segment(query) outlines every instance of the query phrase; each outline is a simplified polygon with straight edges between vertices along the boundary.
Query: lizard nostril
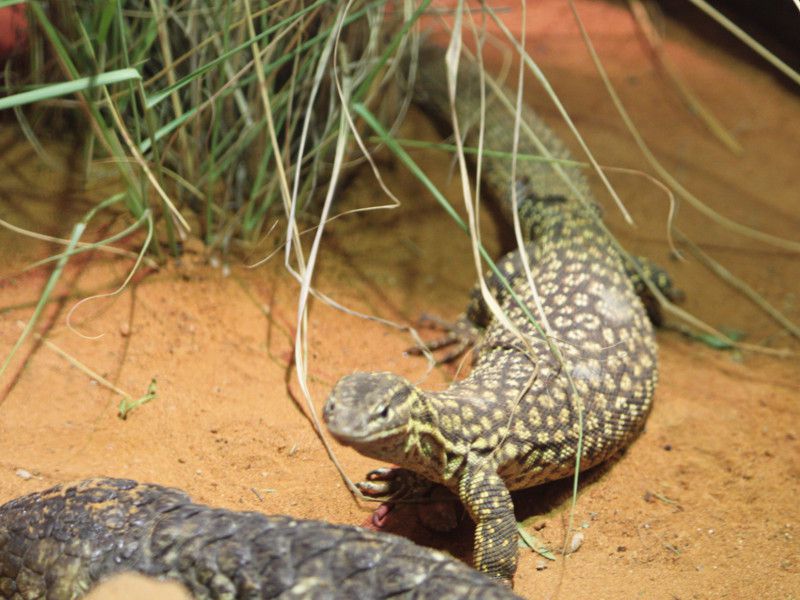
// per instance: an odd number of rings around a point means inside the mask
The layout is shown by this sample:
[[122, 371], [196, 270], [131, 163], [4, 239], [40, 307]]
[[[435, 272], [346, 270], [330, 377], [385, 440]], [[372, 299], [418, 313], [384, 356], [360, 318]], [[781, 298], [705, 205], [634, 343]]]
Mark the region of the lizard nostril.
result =
[[335, 403], [333, 400], [329, 400], [324, 407], [323, 412], [323, 419], [326, 423], [330, 418], [335, 408]]

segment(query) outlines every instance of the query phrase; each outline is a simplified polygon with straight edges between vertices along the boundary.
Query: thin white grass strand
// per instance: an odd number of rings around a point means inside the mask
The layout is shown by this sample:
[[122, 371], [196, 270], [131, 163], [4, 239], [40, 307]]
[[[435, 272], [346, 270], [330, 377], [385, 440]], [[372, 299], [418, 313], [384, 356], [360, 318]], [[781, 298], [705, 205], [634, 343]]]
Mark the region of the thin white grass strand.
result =
[[[67, 361], [71, 365], [104, 387], [128, 400], [133, 400], [132, 396], [96, 372], [49, 340], [45, 338], [38, 333], [33, 333], [33, 337], [37, 340], [41, 341], [44, 345]], [[21, 329], [25, 328], [26, 324], [18, 319], [17, 324]]]
[[[778, 58], [724, 15], [703, 0], [688, 0], [695, 6], [716, 21], [741, 41], [774, 67], [785, 75], [796, 84], [800, 85], [800, 73], [794, 70]], [[800, 2], [794, 0], [799, 9], [800, 11]]]
[[71, 320], [74, 313], [80, 306], [87, 302], [102, 298], [108, 298], [116, 296], [126, 289], [129, 283], [139, 268], [149, 247], [154, 234], [155, 227], [150, 209], [146, 209], [142, 216], [145, 219], [148, 226], [147, 235], [135, 262], [124, 281], [115, 291], [107, 293], [93, 295], [83, 299], [74, 304], [66, 316], [66, 324], [69, 329], [78, 336], [88, 340], [94, 340], [102, 338], [105, 334], [103, 333], [93, 336], [86, 335], [80, 332], [71, 324]]

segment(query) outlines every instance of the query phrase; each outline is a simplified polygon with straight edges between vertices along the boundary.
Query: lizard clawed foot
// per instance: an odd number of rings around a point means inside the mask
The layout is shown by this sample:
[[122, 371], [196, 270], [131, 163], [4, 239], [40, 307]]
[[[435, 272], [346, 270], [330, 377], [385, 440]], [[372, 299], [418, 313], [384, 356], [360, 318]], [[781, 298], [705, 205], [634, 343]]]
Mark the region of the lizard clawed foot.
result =
[[434, 484], [407, 469], [396, 467], [383, 467], [370, 471], [367, 475], [367, 480], [354, 484], [364, 495], [377, 500], [392, 503], [405, 501], [410, 502], [425, 498], [429, 495]]
[[[476, 345], [479, 337], [479, 330], [470, 319], [463, 315], [453, 323], [432, 315], [423, 314], [419, 320], [419, 327], [442, 329], [446, 333], [441, 337], [425, 343], [425, 348], [431, 352], [452, 346], [454, 347], [436, 359], [436, 364], [444, 364], [452, 362], [460, 357], [469, 349]], [[423, 348], [413, 346], [405, 351], [410, 354], [419, 355], [423, 354]]]
[[356, 487], [366, 496], [384, 501], [373, 513], [371, 521], [373, 526], [380, 529], [386, 525], [388, 516], [396, 503], [418, 503], [417, 515], [421, 523], [428, 529], [441, 532], [451, 531], [456, 528], [459, 522], [458, 499], [444, 487], [427, 480], [410, 470], [394, 467], [382, 467], [369, 472], [366, 481], [356, 483]]

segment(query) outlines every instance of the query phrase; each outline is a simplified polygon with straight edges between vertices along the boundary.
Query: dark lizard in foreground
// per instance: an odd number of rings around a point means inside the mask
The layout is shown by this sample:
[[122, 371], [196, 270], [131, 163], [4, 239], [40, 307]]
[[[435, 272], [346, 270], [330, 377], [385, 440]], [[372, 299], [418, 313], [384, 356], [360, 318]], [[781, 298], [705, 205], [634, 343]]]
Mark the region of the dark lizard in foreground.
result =
[[316, 598], [322, 599], [425, 598], [437, 600], [518, 598], [509, 590], [442, 553], [418, 546], [403, 538], [353, 527], [249, 512], [237, 512], [195, 504], [180, 490], [119, 479], [95, 479], [73, 484], [65, 484], [0, 505], [0, 598], [23, 599], [73, 600], [81, 597], [95, 584], [114, 574], [131, 571], [159, 578], [180, 581], [197, 599]]
[[[587, 201], [583, 203], [547, 163], [518, 160], [516, 181], [511, 178], [511, 158], [484, 157], [483, 178], [508, 220], [513, 219], [512, 186], [516, 187], [519, 217], [533, 280], [544, 311], [540, 313], [524, 269], [524, 256], [518, 248], [497, 262], [520, 304], [493, 274], [486, 282], [503, 311], [526, 339], [527, 345], [497, 320], [476, 295], [466, 315], [468, 327], [480, 332], [471, 374], [442, 392], [427, 392], [391, 372], [356, 373], [340, 379], [327, 400], [323, 414], [329, 430], [339, 441], [368, 456], [396, 463], [401, 470], [375, 470], [360, 487], [364, 492], [394, 501], [404, 493], [400, 480], [443, 484], [459, 497], [476, 524], [473, 564], [482, 572], [509, 581], [514, 575], [517, 559], [517, 531], [510, 491], [573, 475], [582, 430], [580, 469], [587, 469], [617, 454], [640, 432], [648, 415], [657, 379], [656, 341], [643, 304], [637, 294], [644, 287], [601, 224], [585, 178], [578, 167], [563, 167]], [[427, 56], [421, 60], [414, 99], [436, 118], [451, 120], [443, 59]], [[480, 106], [480, 80], [476, 66], [461, 61], [455, 107], [466, 145], [477, 147]], [[487, 90], [484, 148], [508, 153], [512, 151], [513, 118]], [[571, 158], [564, 144], [525, 106], [521, 116], [555, 158]], [[530, 321], [523, 306], [545, 330], [549, 328], [564, 360], [561, 364], [542, 334]], [[523, 132], [518, 148], [519, 154], [542, 154]], [[670, 280], [659, 270], [657, 285], [669, 294]]]

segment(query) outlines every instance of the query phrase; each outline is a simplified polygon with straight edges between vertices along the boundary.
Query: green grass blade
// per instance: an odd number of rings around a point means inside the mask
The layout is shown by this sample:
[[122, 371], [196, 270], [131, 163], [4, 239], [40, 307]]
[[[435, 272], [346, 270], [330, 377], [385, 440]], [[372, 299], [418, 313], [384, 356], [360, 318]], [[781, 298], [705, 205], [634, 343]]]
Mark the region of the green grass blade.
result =
[[126, 420], [129, 413], [140, 406], [151, 401], [157, 397], [157, 379], [153, 377], [145, 394], [139, 398], [135, 400], [127, 396], [123, 396], [118, 407], [118, 415], [122, 420]]
[[141, 75], [137, 70], [129, 68], [106, 72], [95, 76], [81, 78], [70, 81], [48, 85], [32, 90], [15, 94], [0, 99], [0, 110], [32, 103], [85, 91], [101, 86], [110, 85], [128, 81], [141, 79]]
[[[483, 148], [479, 150], [483, 156], [488, 157], [505, 158], [510, 159], [516, 156], [518, 160], [540, 162], [551, 164], [556, 163], [566, 166], [584, 168], [592, 166], [588, 163], [575, 160], [547, 157], [540, 155], [525, 153], [514, 153], [506, 151], [500, 151], [487, 148]], [[428, 141], [398, 138], [395, 138], [396, 142], [402, 146], [412, 148], [422, 148], [446, 151], [452, 153], [457, 151], [458, 147], [453, 144], [432, 142]], [[463, 146], [462, 148], [465, 154], [478, 155], [479, 149], [473, 146]]]
[[118, 11], [118, 7], [116, 4], [116, 0], [106, 0], [104, 7], [96, 9], [100, 13], [97, 27], [96, 28], [97, 34], [96, 36], [98, 45], [105, 45], [107, 42], [107, 37], [113, 21]]
[[33, 330], [49, 297], [58, 281], [69, 258], [69, 254], [74, 251], [77, 244], [86, 227], [86, 222], [80, 222], [74, 226], [67, 250], [56, 265], [50, 277], [47, 282], [31, 317], [28, 321], [23, 331], [6, 358], [0, 370], [0, 378], [4, 374], [13, 357]]
[[550, 549], [534, 535], [527, 531], [521, 523], [517, 522], [517, 529], [523, 545], [533, 551], [545, 558], [552, 561], [556, 561], [556, 557]]

